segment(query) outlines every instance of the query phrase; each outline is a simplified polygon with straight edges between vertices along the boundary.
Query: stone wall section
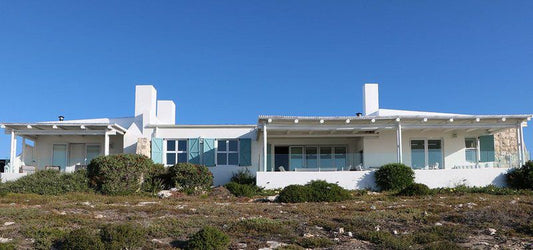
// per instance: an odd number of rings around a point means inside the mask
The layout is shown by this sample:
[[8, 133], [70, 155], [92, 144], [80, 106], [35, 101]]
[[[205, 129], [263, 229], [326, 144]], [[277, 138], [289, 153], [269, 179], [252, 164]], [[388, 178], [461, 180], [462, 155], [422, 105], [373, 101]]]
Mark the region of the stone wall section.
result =
[[148, 138], [138, 138], [136, 150], [136, 154], [138, 154], [143, 155], [147, 157], [150, 157], [151, 154], [150, 141]]
[[518, 163], [518, 149], [517, 132], [517, 128], [511, 128], [505, 129], [494, 133], [494, 143], [495, 155], [496, 161], [500, 163], [502, 167], [509, 167], [510, 163], [512, 165]]

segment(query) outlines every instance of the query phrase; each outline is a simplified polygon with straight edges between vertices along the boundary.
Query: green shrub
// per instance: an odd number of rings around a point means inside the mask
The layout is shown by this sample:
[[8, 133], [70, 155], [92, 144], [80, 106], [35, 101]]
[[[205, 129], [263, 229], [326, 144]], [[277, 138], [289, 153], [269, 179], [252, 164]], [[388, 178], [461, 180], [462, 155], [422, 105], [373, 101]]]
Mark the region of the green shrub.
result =
[[298, 203], [305, 202], [309, 201], [309, 197], [311, 192], [307, 186], [299, 185], [289, 185], [281, 190], [277, 199], [279, 202], [290, 203]]
[[145, 156], [133, 154], [121, 154], [119, 155], [99, 156], [91, 161], [87, 168], [88, 172], [88, 176], [92, 184], [96, 189], [98, 191], [104, 194], [117, 195], [126, 195], [141, 191], [141, 188], [144, 180], [153, 164], [152, 160]]
[[351, 198], [351, 193], [347, 190], [335, 184], [324, 181], [319, 180], [315, 180], [310, 182], [304, 186], [300, 185], [290, 185], [284, 188], [280, 193], [278, 197], [279, 202], [293, 203], [304, 202], [335, 202], [347, 200]]
[[169, 174], [171, 183], [173, 186], [190, 194], [193, 193], [198, 193], [209, 189], [213, 184], [213, 176], [207, 167], [200, 165], [196, 165], [188, 163], [179, 163], [169, 168]]
[[242, 184], [234, 182], [230, 182], [223, 186], [234, 195], [238, 197], [252, 197], [256, 195], [260, 190], [261, 189], [256, 186], [255, 186], [248, 184]]
[[533, 161], [527, 161], [526, 164], [519, 168], [514, 169], [507, 173], [506, 178], [508, 186], [517, 189], [533, 189]]
[[241, 170], [236, 173], [235, 172], [231, 178], [231, 182], [234, 182], [240, 184], [250, 185], [255, 186], [256, 184], [256, 177], [250, 173], [250, 171], [246, 168], [243, 170]]
[[102, 228], [101, 233], [101, 239], [105, 245], [107, 249], [134, 249], [142, 247], [144, 243], [146, 237], [146, 233], [144, 229], [132, 224], [120, 224], [116, 225], [110, 224]]
[[306, 248], [314, 249], [317, 248], [326, 248], [331, 246], [335, 244], [333, 241], [328, 238], [322, 237], [312, 237], [308, 238], [302, 238], [299, 242], [298, 244], [303, 247]]
[[191, 237], [187, 244], [187, 249], [212, 250], [223, 250], [227, 249], [230, 243], [230, 239], [226, 234], [214, 227], [206, 226], [198, 232]]
[[400, 190], [414, 183], [414, 171], [409, 167], [403, 164], [397, 163], [390, 163], [392, 164], [387, 164], [378, 169], [375, 173], [375, 178], [377, 186], [382, 190]]
[[438, 194], [457, 194], [476, 193], [480, 193], [496, 195], [533, 195], [533, 191], [529, 190], [515, 189], [503, 187], [499, 187], [494, 185], [490, 185], [482, 187], [471, 187], [464, 185], [460, 185], [453, 188], [436, 188], [431, 190], [431, 193]]
[[309, 201], [318, 202], [335, 202], [347, 200], [351, 198], [351, 195], [349, 191], [339, 186], [339, 185], [320, 180], [310, 181], [307, 185], [310, 191]]
[[23, 230], [23, 234], [25, 237], [34, 239], [33, 244], [33, 249], [51, 249], [62, 239], [63, 239], [66, 234], [63, 230], [57, 228], [49, 227], [44, 227], [40, 228], [35, 226], [29, 226], [29, 228]]
[[155, 194], [160, 191], [168, 187], [170, 183], [167, 168], [162, 164], [152, 164], [149, 169], [143, 183], [143, 190], [152, 194]]
[[3, 193], [9, 192], [16, 193], [32, 193], [44, 195], [59, 195], [71, 192], [86, 192], [90, 190], [85, 170], [79, 170], [72, 173], [62, 173], [58, 171], [50, 170], [43, 170], [22, 177], [15, 181], [5, 183], [0, 187]]
[[405, 196], [419, 196], [426, 195], [430, 194], [431, 190], [430, 191], [429, 187], [424, 184], [417, 183], [413, 183], [401, 190], [398, 194], [398, 195]]
[[15, 244], [10, 242], [6, 243], [0, 243], [0, 250], [15, 250], [16, 248]]
[[82, 229], [77, 229], [70, 232], [65, 238], [61, 244], [60, 249], [71, 250], [97, 250], [104, 249], [104, 245], [101, 240], [98, 234], [91, 230], [84, 228], [80, 228]]

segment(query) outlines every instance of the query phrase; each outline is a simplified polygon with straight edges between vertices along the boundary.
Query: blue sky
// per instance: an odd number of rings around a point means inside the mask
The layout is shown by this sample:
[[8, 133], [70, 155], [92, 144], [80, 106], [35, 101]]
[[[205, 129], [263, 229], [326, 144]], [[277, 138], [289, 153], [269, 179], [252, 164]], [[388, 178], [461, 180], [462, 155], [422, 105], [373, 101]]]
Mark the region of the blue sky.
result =
[[[134, 84], [152, 84], [157, 87], [160, 99], [173, 99], [177, 105], [177, 122], [183, 124], [216, 123], [255, 123], [259, 114], [310, 115], [351, 115], [361, 111], [361, 87], [366, 82], [380, 82], [381, 107], [390, 108], [480, 114], [510, 114], [533, 113], [532, 97], [533, 87], [533, 1], [248, 1], [16, 1], [0, 0], [0, 83], [2, 94], [0, 122], [26, 122], [56, 119], [59, 114], [69, 119], [131, 116], [134, 111]], [[9, 139], [3, 134], [0, 138], [0, 158], [9, 156]], [[526, 143], [533, 149], [532, 132], [526, 128]]]

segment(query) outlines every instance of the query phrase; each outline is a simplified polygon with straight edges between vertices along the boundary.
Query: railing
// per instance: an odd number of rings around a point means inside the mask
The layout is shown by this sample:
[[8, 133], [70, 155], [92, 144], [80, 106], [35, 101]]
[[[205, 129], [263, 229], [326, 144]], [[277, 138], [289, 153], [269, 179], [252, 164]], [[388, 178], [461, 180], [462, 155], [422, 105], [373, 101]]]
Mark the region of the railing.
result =
[[[377, 169], [385, 164], [398, 162], [398, 155], [395, 153], [365, 153], [329, 154], [307, 154], [267, 154], [268, 161], [267, 172], [286, 172], [290, 171], [299, 172], [317, 172], [340, 171], [359, 171]], [[488, 158], [491, 160], [474, 162], [467, 161], [465, 156], [461, 157], [456, 155], [445, 157], [439, 153], [431, 152], [433, 153], [413, 154], [408, 154], [404, 153], [402, 156], [402, 162], [406, 165], [411, 167], [415, 170], [463, 169], [505, 168], [515, 168], [521, 166], [518, 154], [495, 155]]]

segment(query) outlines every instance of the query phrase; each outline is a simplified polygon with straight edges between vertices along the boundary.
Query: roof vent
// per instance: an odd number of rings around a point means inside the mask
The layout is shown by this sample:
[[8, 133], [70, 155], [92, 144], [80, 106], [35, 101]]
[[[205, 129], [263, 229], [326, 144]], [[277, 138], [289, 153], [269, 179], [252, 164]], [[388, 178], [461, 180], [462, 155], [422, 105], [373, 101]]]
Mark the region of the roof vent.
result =
[[357, 118], [358, 117], [361, 117], [363, 115], [361, 114], [363, 113], [360, 112], [356, 113]]
[[58, 116], [58, 120], [60, 121], [64, 121], [64, 116]]

